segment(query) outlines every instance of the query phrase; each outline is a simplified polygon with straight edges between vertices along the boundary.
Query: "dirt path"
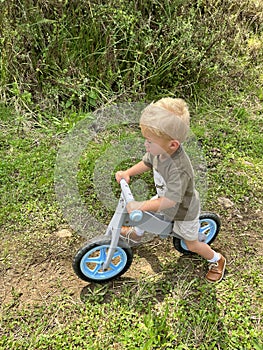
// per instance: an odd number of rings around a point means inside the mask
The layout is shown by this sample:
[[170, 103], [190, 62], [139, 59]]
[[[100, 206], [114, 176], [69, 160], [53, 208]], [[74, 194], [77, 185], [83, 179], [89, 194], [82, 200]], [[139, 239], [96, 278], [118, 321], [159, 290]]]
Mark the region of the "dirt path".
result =
[[[39, 242], [39, 246], [28, 249], [28, 255], [16, 258], [6, 267], [2, 262], [1, 271], [2, 287], [0, 291], [1, 304], [17, 304], [21, 306], [35, 304], [46, 304], [64, 294], [75, 300], [80, 300], [84, 289], [90, 284], [79, 279], [75, 274], [71, 265], [72, 257], [84, 242], [82, 238], [52, 233], [46, 242]], [[180, 268], [191, 275], [203, 277], [205, 273], [205, 265], [201, 258], [195, 257], [181, 256], [173, 247], [171, 240], [161, 240], [155, 237], [152, 241], [135, 249], [133, 262], [130, 268], [122, 278], [132, 281], [142, 277], [156, 276], [161, 275], [165, 269], [173, 269], [176, 264], [180, 264]], [[224, 252], [228, 260], [228, 272], [234, 269], [238, 259], [246, 255], [257, 256], [262, 256], [263, 248], [262, 230], [261, 229], [262, 211], [258, 212], [253, 215], [246, 215], [246, 219], [233, 216], [231, 220], [225, 218], [221, 233], [213, 245], [215, 249]], [[41, 256], [37, 251], [45, 245], [47, 250], [43, 249]], [[234, 228], [238, 226], [244, 227], [243, 231]], [[116, 281], [115, 286], [120, 283]]]

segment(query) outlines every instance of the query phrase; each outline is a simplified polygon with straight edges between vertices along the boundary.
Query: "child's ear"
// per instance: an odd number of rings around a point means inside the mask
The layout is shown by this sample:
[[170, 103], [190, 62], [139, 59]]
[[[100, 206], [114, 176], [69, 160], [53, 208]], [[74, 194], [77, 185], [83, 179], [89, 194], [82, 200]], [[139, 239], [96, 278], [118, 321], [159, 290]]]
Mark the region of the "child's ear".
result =
[[175, 151], [179, 148], [180, 144], [181, 143], [177, 140], [171, 140], [170, 142], [170, 146], [171, 150]]

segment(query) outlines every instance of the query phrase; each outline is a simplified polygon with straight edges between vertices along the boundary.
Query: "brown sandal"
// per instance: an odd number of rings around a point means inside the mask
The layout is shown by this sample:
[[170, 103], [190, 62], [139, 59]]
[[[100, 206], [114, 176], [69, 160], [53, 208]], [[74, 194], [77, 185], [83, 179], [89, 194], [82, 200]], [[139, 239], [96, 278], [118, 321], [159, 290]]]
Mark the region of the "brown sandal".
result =
[[211, 283], [219, 282], [223, 279], [226, 265], [226, 260], [221, 254], [221, 257], [219, 261], [215, 263], [210, 263], [209, 270], [205, 277], [208, 282], [213, 282]]

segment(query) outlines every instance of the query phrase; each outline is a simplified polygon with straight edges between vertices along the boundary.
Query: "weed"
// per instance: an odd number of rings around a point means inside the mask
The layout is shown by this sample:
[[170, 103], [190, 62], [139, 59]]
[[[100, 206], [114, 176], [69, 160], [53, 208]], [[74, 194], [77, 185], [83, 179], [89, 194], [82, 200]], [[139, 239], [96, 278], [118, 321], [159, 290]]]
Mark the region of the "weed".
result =
[[[262, 350], [262, 184], [262, 89], [257, 85], [262, 79], [262, 5], [253, 0], [239, 1], [140, 1], [134, 2], [123, 0], [116, 5], [114, 1], [72, 2], [53, 1], [52, 8], [44, 2], [0, 1], [1, 39], [0, 75], [1, 79], [0, 130], [0, 197], [1, 247], [0, 251], [1, 297], [1, 324], [0, 349], [88, 349], [92, 350], [111, 349], [185, 349]], [[227, 256], [227, 269], [225, 279], [218, 285], [205, 284], [203, 278], [207, 265], [202, 259], [178, 256], [170, 241], [154, 240], [135, 250], [135, 258], [130, 270], [120, 279], [103, 286], [85, 285], [74, 276], [71, 266], [72, 257], [83, 241], [75, 233], [64, 239], [57, 235], [58, 229], [69, 228], [57, 203], [53, 181], [57, 151], [65, 134], [71, 131], [80, 120], [93, 117], [92, 111], [102, 104], [120, 100], [154, 100], [163, 95], [180, 95], [188, 100], [191, 110], [193, 131], [206, 156], [209, 181], [206, 208], [219, 212], [222, 220], [222, 231], [213, 245]], [[139, 133], [135, 127], [110, 125], [107, 130], [98, 131], [81, 156], [78, 166], [77, 184], [83, 202], [98, 220], [107, 223], [112, 215], [111, 208], [103, 204], [93, 181], [97, 159], [109, 159], [109, 150], [125, 140], [135, 144]], [[138, 159], [130, 157], [115, 163], [115, 167], [107, 170], [108, 182], [114, 196], [118, 197], [119, 189], [114, 179], [114, 171], [129, 166]], [[134, 180], [134, 186], [142, 189], [136, 195], [151, 195], [152, 185], [150, 176]], [[225, 208], [218, 201], [219, 196], [231, 199], [232, 206]]]
[[66, 114], [93, 111], [95, 107], [113, 100], [142, 99], [152, 100], [164, 95], [179, 95], [186, 98], [194, 95], [209, 94], [212, 90], [215, 99], [231, 89], [236, 91], [245, 89], [243, 80], [250, 81], [250, 85], [258, 89], [253, 83], [258, 75], [253, 68], [260, 65], [262, 58], [262, 5], [252, 0], [234, 1], [226, 1], [219, 6], [217, 0], [209, 2], [199, 1], [193, 5], [192, 1], [171, 1], [147, 3], [121, 0], [116, 7], [114, 2], [100, 3], [83, 1], [77, 4], [73, 3], [55, 1], [51, 10], [44, 2], [32, 3], [21, 2], [19, 7], [14, 1], [2, 2], [1, 21], [3, 25], [1, 45], [1, 98], [16, 106], [18, 111], [23, 110], [32, 115], [38, 120], [44, 117], [49, 121], [57, 122]]

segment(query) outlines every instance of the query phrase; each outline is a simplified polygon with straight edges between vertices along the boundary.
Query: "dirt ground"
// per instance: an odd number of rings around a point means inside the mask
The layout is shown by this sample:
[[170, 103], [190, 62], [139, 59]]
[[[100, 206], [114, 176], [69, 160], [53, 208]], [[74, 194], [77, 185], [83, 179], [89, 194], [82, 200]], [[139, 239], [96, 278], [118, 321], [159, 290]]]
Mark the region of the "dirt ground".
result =
[[[87, 291], [87, 287], [92, 288], [92, 284], [81, 280], [76, 276], [72, 268], [72, 259], [77, 250], [82, 246], [85, 241], [82, 237], [75, 236], [70, 229], [64, 227], [46, 236], [45, 240], [25, 250], [23, 254], [16, 259], [14, 252], [19, 248], [14, 249], [12, 260], [6, 265], [4, 261], [0, 261], [2, 286], [0, 290], [1, 304], [15, 304], [20, 306], [36, 304], [48, 304], [64, 293], [76, 301], [80, 301]], [[157, 276], [162, 274], [164, 269], [174, 268], [174, 264], [179, 264], [182, 271], [187, 271], [190, 275], [204, 277], [206, 266], [201, 258], [194, 256], [182, 255], [174, 249], [171, 239], [163, 240], [155, 237], [141, 246], [134, 248], [134, 258], [130, 269], [118, 280], [110, 283], [114, 289], [124, 281], [133, 281], [141, 277]], [[228, 258], [227, 274], [231, 275], [239, 258], [247, 254], [255, 256], [262, 256], [263, 252], [262, 225], [262, 211], [247, 214], [241, 218], [235, 211], [231, 210], [222, 219], [222, 229], [217, 239], [213, 244], [213, 248], [221, 252]]]
[[[76, 252], [85, 242], [82, 238], [76, 239], [72, 248], [72, 237], [60, 237], [56, 235], [51, 241], [52, 241], [54, 251], [58, 251], [58, 247], [60, 247], [60, 252], [57, 256], [51, 255], [45, 257], [36, 262], [32, 261], [22, 266], [16, 262], [12, 267], [2, 270], [2, 277], [3, 287], [0, 291], [1, 302], [6, 304], [19, 301], [20, 306], [25, 304], [48, 303], [64, 292], [75, 300], [79, 300], [86, 287], [91, 285], [90, 283], [83, 281], [77, 277], [73, 270], [72, 265], [73, 252]], [[172, 242], [165, 242], [155, 237], [151, 242], [147, 242], [143, 245], [134, 249], [134, 257], [133, 262], [129, 270], [124, 275], [126, 280], [133, 280], [142, 276], [150, 276], [156, 274], [161, 273], [161, 261], [168, 244], [172, 250]], [[181, 255], [174, 250], [174, 255], [177, 260]], [[158, 250], [158, 257], [156, 253]]]

